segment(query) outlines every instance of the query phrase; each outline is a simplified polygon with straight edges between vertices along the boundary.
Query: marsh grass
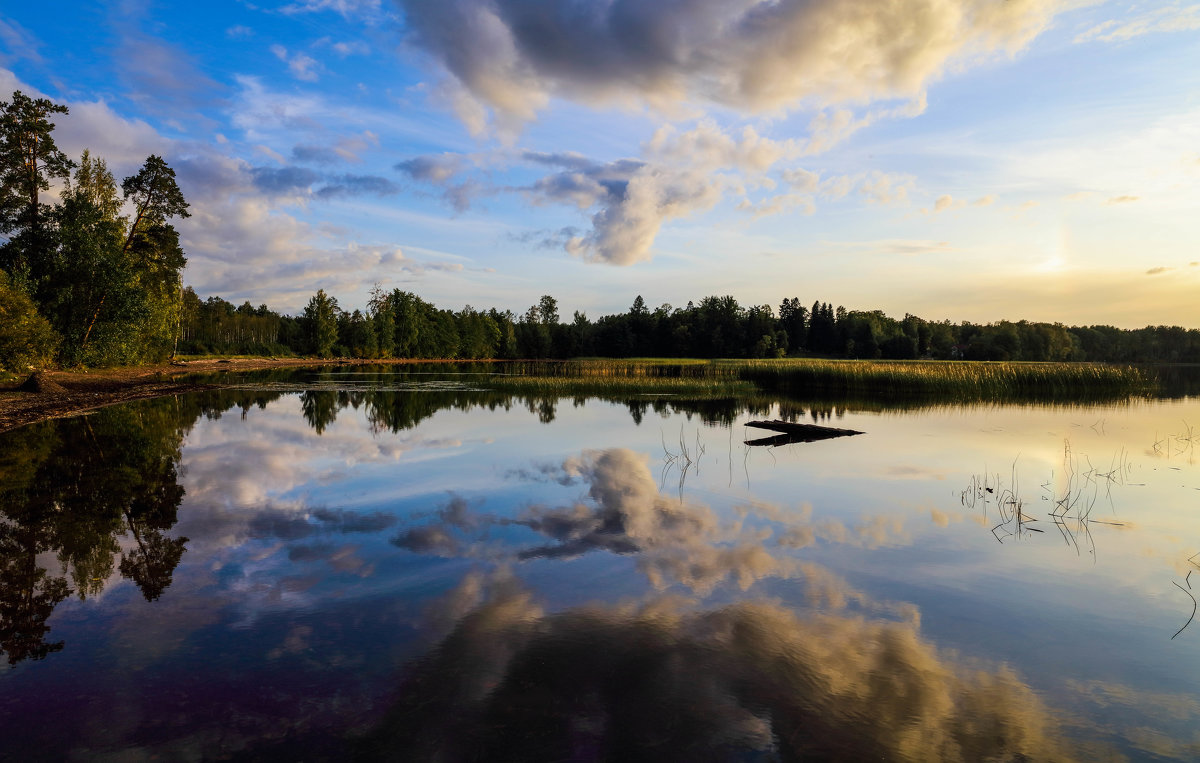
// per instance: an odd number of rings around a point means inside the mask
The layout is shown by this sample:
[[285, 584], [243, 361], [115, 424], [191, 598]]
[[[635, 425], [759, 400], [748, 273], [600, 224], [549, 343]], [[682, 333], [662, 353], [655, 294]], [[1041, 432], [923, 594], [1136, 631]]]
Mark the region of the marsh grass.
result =
[[865, 393], [888, 396], [930, 395], [977, 400], [1066, 399], [1119, 397], [1153, 392], [1154, 380], [1150, 374], [1137, 367], [1079, 363], [1029, 363], [941, 361], [748, 361], [740, 366], [739, 377], [753, 382], [764, 390], [833, 392], [846, 394]]
[[736, 360], [590, 359], [586, 360], [509, 362], [498, 364], [488, 383], [492, 388], [523, 392], [556, 393], [594, 392], [601, 394], [634, 393], [729, 395], [755, 391], [794, 394], [832, 394], [840, 396], [868, 396], [890, 399], [932, 397], [974, 401], [1065, 400], [1114, 399], [1153, 392], [1154, 375], [1137, 367], [1080, 363], [1028, 363], [940, 361]]

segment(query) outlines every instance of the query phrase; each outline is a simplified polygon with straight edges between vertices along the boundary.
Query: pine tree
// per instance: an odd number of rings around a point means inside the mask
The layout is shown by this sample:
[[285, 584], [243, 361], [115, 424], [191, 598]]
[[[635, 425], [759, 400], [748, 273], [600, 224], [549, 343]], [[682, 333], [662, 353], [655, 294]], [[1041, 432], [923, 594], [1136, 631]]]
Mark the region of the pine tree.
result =
[[67, 178], [73, 164], [54, 143], [52, 114], [68, 114], [68, 108], [45, 99], [32, 99], [19, 90], [13, 93], [10, 102], [0, 102], [0, 233], [10, 239], [0, 247], [0, 268], [8, 272], [21, 287], [30, 290], [43, 275], [42, 271], [54, 248], [49, 206], [40, 201], [40, 192], [49, 189], [51, 178]]

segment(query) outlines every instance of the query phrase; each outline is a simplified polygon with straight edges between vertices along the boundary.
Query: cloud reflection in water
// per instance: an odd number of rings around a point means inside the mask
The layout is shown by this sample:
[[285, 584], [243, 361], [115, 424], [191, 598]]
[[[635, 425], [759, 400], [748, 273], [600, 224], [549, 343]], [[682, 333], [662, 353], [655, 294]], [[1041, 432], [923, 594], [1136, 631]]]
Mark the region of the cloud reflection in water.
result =
[[1040, 699], [1008, 669], [958, 665], [922, 639], [915, 625], [830, 615], [803, 616], [771, 602], [744, 602], [716, 610], [696, 611], [679, 599], [664, 596], [639, 606], [578, 608], [548, 615], [513, 578], [502, 574], [489, 579], [473, 574], [443, 600], [446, 613], [432, 612], [430, 620], [457, 624], [430, 654], [413, 665], [401, 681], [401, 698], [369, 739], [369, 755], [425, 760], [690, 760], [772, 759], [863, 760], [1066, 760], [1056, 723]]

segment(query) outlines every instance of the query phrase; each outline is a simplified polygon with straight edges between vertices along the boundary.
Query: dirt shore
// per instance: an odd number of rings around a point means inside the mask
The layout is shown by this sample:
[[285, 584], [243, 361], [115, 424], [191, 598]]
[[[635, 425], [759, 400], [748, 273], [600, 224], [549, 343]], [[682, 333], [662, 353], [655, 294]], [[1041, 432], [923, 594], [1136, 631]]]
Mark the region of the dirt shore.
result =
[[[0, 385], [0, 433], [38, 421], [75, 415], [106, 406], [135, 400], [182, 393], [219, 386], [180, 378], [188, 375], [226, 370], [246, 371], [282, 367], [316, 366], [323, 362], [309, 359], [236, 359], [207, 358], [198, 360], [159, 365], [79, 371], [44, 371], [39, 374], [40, 391], [22, 391], [20, 382]], [[362, 364], [368, 361], [332, 361], [344, 364]]]

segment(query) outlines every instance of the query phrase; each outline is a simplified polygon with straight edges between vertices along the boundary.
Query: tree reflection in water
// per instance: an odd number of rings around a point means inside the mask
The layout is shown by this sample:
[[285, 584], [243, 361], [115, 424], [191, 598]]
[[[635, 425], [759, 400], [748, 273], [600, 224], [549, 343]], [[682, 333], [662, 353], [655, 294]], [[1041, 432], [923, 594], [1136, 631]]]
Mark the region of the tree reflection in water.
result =
[[[64, 648], [64, 642], [50, 639], [48, 621], [56, 606], [73, 593], [84, 599], [98, 595], [116, 571], [136, 584], [147, 601], [154, 601], [169, 587], [189, 539], [169, 535], [185, 492], [178, 480], [183, 436], [200, 415], [218, 410], [202, 396], [187, 398], [168, 398], [102, 409], [87, 416], [36, 424], [6, 434], [0, 444], [0, 646], [12, 666], [25, 659], [41, 659]], [[56, 573], [41, 564], [38, 556], [48, 553], [56, 555], [59, 569]], [[245, 401], [227, 400], [218, 407], [229, 407]]]

